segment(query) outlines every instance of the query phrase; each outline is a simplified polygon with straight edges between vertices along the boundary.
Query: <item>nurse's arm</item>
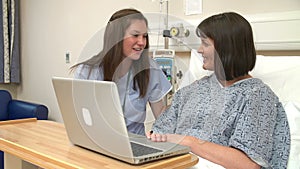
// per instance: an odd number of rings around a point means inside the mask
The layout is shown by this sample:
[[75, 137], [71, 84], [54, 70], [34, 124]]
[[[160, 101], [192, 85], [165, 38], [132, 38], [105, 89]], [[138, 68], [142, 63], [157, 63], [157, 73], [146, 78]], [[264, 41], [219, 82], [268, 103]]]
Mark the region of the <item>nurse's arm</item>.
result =
[[163, 99], [159, 101], [154, 103], [150, 103], [150, 106], [156, 120], [162, 112], [166, 109], [166, 106], [164, 101]]

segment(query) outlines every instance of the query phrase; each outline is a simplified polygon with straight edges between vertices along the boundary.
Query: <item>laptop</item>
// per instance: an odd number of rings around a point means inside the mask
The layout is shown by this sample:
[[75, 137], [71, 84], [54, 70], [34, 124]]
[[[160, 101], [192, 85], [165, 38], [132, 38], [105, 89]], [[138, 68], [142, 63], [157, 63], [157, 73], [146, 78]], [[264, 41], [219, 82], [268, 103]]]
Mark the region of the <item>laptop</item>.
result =
[[185, 154], [189, 153], [191, 151], [189, 147], [167, 142], [153, 142], [145, 137], [128, 132], [126, 126], [124, 117], [121, 106], [117, 87], [114, 82], [102, 81], [86, 80], [58, 77], [53, 77], [52, 81], [59, 107], [67, 133], [69, 139], [72, 144], [100, 153], [131, 164], [140, 164], [168, 157]]

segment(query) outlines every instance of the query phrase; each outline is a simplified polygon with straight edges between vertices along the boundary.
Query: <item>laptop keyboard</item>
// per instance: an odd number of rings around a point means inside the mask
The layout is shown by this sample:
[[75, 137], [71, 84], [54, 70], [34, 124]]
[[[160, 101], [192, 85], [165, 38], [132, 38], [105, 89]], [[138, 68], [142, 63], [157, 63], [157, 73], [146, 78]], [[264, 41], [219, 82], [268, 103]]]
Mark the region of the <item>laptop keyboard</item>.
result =
[[132, 142], [130, 142], [131, 144], [132, 149], [133, 153], [133, 154], [135, 157], [139, 156], [146, 155], [159, 152], [162, 152], [162, 150], [154, 148], [139, 144]]

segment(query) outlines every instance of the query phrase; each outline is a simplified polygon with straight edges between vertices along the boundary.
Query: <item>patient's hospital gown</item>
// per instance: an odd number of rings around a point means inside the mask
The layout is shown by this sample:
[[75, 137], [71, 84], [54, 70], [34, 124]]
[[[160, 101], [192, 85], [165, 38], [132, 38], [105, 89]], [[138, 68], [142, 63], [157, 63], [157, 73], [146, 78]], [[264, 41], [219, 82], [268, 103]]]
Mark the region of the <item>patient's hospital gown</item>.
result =
[[286, 115], [282, 105], [279, 101], [277, 96], [273, 93], [271, 89], [260, 80], [256, 78], [251, 78], [239, 81], [228, 87], [222, 87], [214, 75], [205, 77], [181, 89], [175, 94], [171, 107], [162, 114], [153, 125], [154, 132], [159, 133], [174, 133], [184, 135], [189, 135], [221, 145], [234, 147], [243, 151], [253, 160], [265, 168], [286, 168], [287, 164], [290, 146], [290, 136], [289, 127]]
[[[172, 88], [171, 84], [167, 79], [165, 75], [160, 68], [156, 66], [153, 62], [151, 62], [150, 77], [147, 92], [144, 98], [139, 98], [139, 90], [133, 90], [133, 77], [132, 73], [127, 73], [116, 82], [120, 98], [120, 102], [124, 107], [124, 115], [127, 128], [129, 132], [141, 135], [145, 135], [145, 129], [144, 122], [146, 118], [146, 108], [147, 102], [154, 103], [162, 99]], [[98, 80], [103, 81], [103, 70], [98, 67], [93, 68], [89, 75], [89, 66], [85, 65], [79, 65], [75, 72], [74, 77], [80, 79]]]

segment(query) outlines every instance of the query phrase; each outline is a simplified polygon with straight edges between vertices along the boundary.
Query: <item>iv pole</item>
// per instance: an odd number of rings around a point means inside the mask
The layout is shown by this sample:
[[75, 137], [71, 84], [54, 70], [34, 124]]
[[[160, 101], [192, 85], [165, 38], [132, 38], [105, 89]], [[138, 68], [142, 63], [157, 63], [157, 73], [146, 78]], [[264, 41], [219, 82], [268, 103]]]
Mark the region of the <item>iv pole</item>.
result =
[[[169, 16], [168, 11], [169, 13], [168, 8], [169, 8], [168, 5], [169, 5], [168, 2], [169, 4], [168, 0], [160, 0], [160, 9], [162, 12], [163, 4], [165, 4], [164, 9], [166, 13], [164, 20], [165, 26], [164, 33], [163, 33], [164, 35], [166, 30], [167, 32], [169, 28], [168, 27], [168, 16], [169, 18], [168, 14]], [[164, 36], [164, 48], [167, 49], [169, 48], [169, 38], [166, 36]]]

